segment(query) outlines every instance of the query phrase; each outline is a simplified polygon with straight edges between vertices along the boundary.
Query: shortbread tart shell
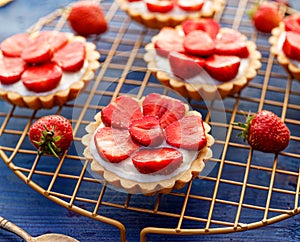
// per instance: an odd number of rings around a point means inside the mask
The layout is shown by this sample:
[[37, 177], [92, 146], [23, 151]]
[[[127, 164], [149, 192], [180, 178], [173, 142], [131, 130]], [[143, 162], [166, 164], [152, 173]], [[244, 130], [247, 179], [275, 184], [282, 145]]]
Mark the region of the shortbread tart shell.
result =
[[[85, 157], [91, 161], [91, 170], [102, 177], [107, 183], [117, 189], [120, 189], [128, 193], [133, 194], [137, 194], [154, 195], [158, 193], [170, 193], [174, 189], [181, 189], [190, 181], [195, 177], [204, 169], [206, 160], [212, 157], [211, 144], [212, 146], [214, 142], [214, 138], [208, 133], [210, 130], [210, 126], [204, 122], [204, 126], [206, 134], [207, 140], [207, 145], [202, 149], [199, 152], [196, 159], [191, 163], [190, 168], [183, 173], [171, 178], [157, 182], [145, 182], [143, 183], [134, 181], [134, 180], [125, 179], [106, 169], [96, 160], [90, 150], [89, 145], [97, 128], [101, 125], [101, 111], [94, 116], [96, 121], [89, 124], [86, 128], [87, 134], [82, 138], [82, 142], [86, 147], [83, 153]], [[190, 114], [195, 113], [195, 111], [189, 111], [186, 115]]]
[[[98, 60], [100, 57], [100, 53], [96, 50], [96, 46], [90, 42], [86, 42], [86, 39], [80, 36], [75, 36], [71, 33], [67, 33], [70, 41], [81, 41], [85, 42], [86, 50], [86, 59], [87, 65], [85, 73], [75, 82], [66, 90], [60, 90], [54, 93], [47, 95], [23, 96], [17, 92], [12, 91], [8, 91], [0, 88], [0, 97], [10, 103], [17, 106], [22, 107], [33, 109], [35, 110], [40, 109], [50, 109], [55, 106], [61, 106], [67, 102], [74, 99], [78, 96], [80, 91], [84, 90], [84, 89], [94, 77], [95, 71], [99, 68], [100, 64]], [[33, 33], [33, 37], [36, 33]], [[0, 53], [1, 56], [1, 50]]]
[[282, 35], [285, 31], [285, 26], [283, 22], [281, 22], [278, 27], [274, 28], [272, 31], [272, 35], [269, 39], [269, 43], [271, 44], [270, 51], [271, 53], [277, 57], [278, 62], [286, 71], [288, 73], [295, 79], [299, 81], [300, 81], [300, 68], [295, 65], [284, 53], [279, 45], [281, 45], [280, 41], [282, 41]]
[[[246, 40], [246, 35], [245, 37], [246, 43], [250, 54], [248, 58], [249, 58], [249, 63], [246, 70], [244, 70], [244, 74], [230, 81], [226, 82], [220, 82], [217, 84], [205, 84], [189, 83], [179, 79], [175, 78], [169, 73], [165, 71], [163, 66], [157, 66], [156, 61], [156, 54], [154, 44], [156, 40], [157, 35], [152, 38], [150, 43], [145, 46], [146, 52], [144, 56], [144, 60], [148, 63], [147, 66], [148, 68], [153, 74], [163, 85], [171, 88], [179, 93], [183, 96], [189, 99], [198, 100], [208, 100], [223, 99], [228, 96], [233, 95], [239, 92], [248, 85], [249, 82], [257, 75], [257, 71], [261, 66], [260, 57], [261, 59], [261, 53], [257, 50], [256, 45], [253, 41]], [[182, 27], [177, 25], [176, 29], [180, 32]], [[219, 32], [226, 31], [226, 28], [222, 28]]]
[[204, 17], [204, 18], [213, 17], [216, 13], [221, 11], [225, 4], [224, 0], [211, 0], [210, 5], [208, 9], [204, 11], [203, 9], [199, 11], [195, 12], [187, 12], [183, 16], [183, 14], [179, 15], [174, 13], [163, 13], [151, 12], [147, 11], [147, 12], [138, 11], [137, 9], [130, 7], [130, 3], [126, 0], [116, 0], [120, 5], [121, 9], [127, 13], [133, 20], [147, 27], [155, 29], [159, 29], [163, 27], [168, 26], [174, 27], [180, 24], [185, 20], [190, 19]]

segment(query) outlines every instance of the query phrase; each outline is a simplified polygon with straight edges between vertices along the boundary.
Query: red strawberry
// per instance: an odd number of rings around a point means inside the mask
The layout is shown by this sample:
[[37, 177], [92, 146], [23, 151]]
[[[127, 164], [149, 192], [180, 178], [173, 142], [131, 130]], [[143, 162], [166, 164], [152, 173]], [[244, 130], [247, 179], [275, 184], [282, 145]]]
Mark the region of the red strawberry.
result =
[[165, 13], [171, 11], [174, 7], [174, 1], [172, 0], [145, 0], [145, 1], [147, 8], [150, 12], [154, 12]]
[[179, 8], [183, 9], [185, 11], [199, 11], [201, 10], [203, 6], [205, 1], [203, 0], [177, 0], [177, 4]]
[[78, 1], [72, 5], [70, 13], [68, 17], [68, 20], [71, 27], [76, 33], [83, 36], [87, 36], [95, 34], [96, 35], [101, 34], [107, 31], [108, 27], [102, 8], [98, 3], [91, 1]]
[[157, 93], [149, 93], [144, 99], [142, 103], [143, 114], [146, 116], [154, 116], [158, 118], [159, 118], [166, 112], [167, 108], [166, 98], [161, 95]]
[[226, 29], [221, 33], [219, 33], [215, 41], [215, 54], [224, 55], [235, 55], [242, 58], [247, 58], [249, 55], [249, 51], [247, 47], [246, 40], [245, 36], [244, 36], [239, 32], [235, 30], [231, 29]]
[[232, 80], [237, 74], [239, 69], [240, 63], [240, 58], [236, 56], [227, 56], [217, 55], [213, 55], [209, 57], [208, 57], [205, 64], [205, 68], [209, 74], [211, 76], [215, 79], [219, 81], [224, 82]]
[[0, 46], [1, 48], [1, 50], [4, 56], [15, 57], [20, 57], [24, 48], [25, 47], [32, 42], [28, 34], [20, 33], [21, 34], [16, 34], [9, 37], [2, 42]]
[[287, 33], [286, 31], [286, 37], [282, 48], [285, 55], [290, 58], [293, 59], [300, 61], [300, 31], [299, 33], [297, 32], [288, 31]]
[[250, 16], [256, 29], [259, 31], [267, 33], [271, 33], [272, 29], [278, 26], [279, 24], [283, 19], [283, 15], [280, 11], [279, 9], [279, 5], [274, 2], [267, 1], [260, 4], [254, 8], [250, 14]]
[[51, 51], [54, 52], [58, 50], [62, 47], [68, 43], [68, 38], [66, 34], [58, 31], [40, 31], [35, 39], [35, 40], [39, 42], [47, 42], [50, 46]]
[[179, 120], [174, 122], [165, 128], [165, 132], [166, 142], [171, 145], [175, 147], [180, 148], [191, 150], [200, 150], [206, 145], [207, 141], [203, 124], [203, 121], [201, 117], [197, 115], [189, 115], [191, 116], [186, 116]]
[[139, 146], [132, 141], [128, 130], [122, 129], [116, 129], [109, 127], [105, 127], [98, 129], [94, 137], [94, 141], [98, 152], [102, 158], [110, 162], [114, 163], [118, 163], [128, 158]]
[[288, 146], [290, 138], [290, 132], [288, 128], [285, 124], [277, 115], [270, 111], [262, 110], [256, 114], [248, 117], [246, 123], [247, 124], [239, 123], [235, 123], [233, 124], [239, 126], [244, 129], [240, 136], [247, 140], [250, 146], [254, 149], [265, 152], [272, 153], [277, 153], [283, 150]]
[[26, 88], [32, 91], [37, 92], [44, 92], [49, 91], [57, 87], [62, 77], [62, 71], [60, 67], [53, 63], [45, 63], [47, 64], [32, 66], [26, 69], [23, 73], [21, 77], [21, 80]]
[[194, 30], [186, 35], [183, 42], [183, 45], [186, 52], [192, 55], [208, 56], [213, 54], [214, 53], [215, 45], [213, 40], [208, 33], [201, 30]]
[[143, 115], [139, 104], [136, 100], [130, 97], [125, 96], [121, 96], [117, 98], [107, 106], [102, 109], [101, 116], [102, 122], [107, 126], [111, 126], [115, 128], [128, 128], [131, 121], [133, 120], [142, 118]]
[[185, 52], [185, 50], [183, 46], [183, 37], [179, 35], [177, 31], [173, 28], [169, 27], [165, 27], [160, 30], [160, 31], [156, 38], [154, 45], [157, 54], [162, 56], [167, 57], [170, 52], [172, 51], [177, 52], [181, 52], [181, 53]]
[[36, 64], [48, 62], [50, 61], [53, 53], [51, 49], [49, 44], [45, 41], [40, 41], [37, 39], [35, 39], [23, 49], [21, 56], [23, 59], [25, 61], [32, 64]]
[[83, 42], [79, 41], [75, 41], [69, 43], [54, 53], [52, 60], [54, 62], [61, 67], [63, 71], [75, 72], [76, 71], [80, 70], [84, 64], [85, 56], [86, 52], [85, 49], [85, 45]]
[[26, 68], [26, 62], [24, 62], [22, 58], [16, 57], [8, 57], [2, 56], [4, 57], [0, 58], [0, 82], [3, 84], [12, 84], [20, 80], [22, 74]]
[[215, 39], [220, 29], [220, 26], [218, 22], [211, 18], [200, 18], [196, 19], [189, 19], [183, 22], [182, 24], [182, 28], [185, 34], [186, 35], [191, 32], [195, 30], [200, 30], [204, 31], [208, 33], [212, 39]]
[[300, 13], [295, 13], [297, 14], [290, 15], [284, 18], [285, 30], [287, 31], [291, 31], [300, 33]]
[[133, 155], [132, 160], [133, 164], [140, 173], [147, 174], [155, 173], [160, 174], [166, 175], [171, 173], [178, 168], [181, 164], [183, 160], [183, 156], [182, 156], [181, 152], [173, 148], [158, 148], [156, 149], [143, 149], [138, 151]]
[[195, 76], [201, 72], [205, 64], [205, 59], [201, 57], [193, 55], [191, 55], [175, 52], [171, 52], [168, 57], [171, 69], [173, 74], [181, 79], [186, 80], [191, 78]]
[[65, 152], [71, 144], [73, 140], [72, 127], [70, 123], [67, 119], [62, 116], [58, 115], [48, 115], [50, 116], [45, 116], [39, 119], [30, 126], [29, 133], [29, 138], [32, 143], [38, 150], [38, 154], [52, 154], [58, 158], [58, 154]]
[[144, 116], [143, 118], [134, 120], [131, 123], [129, 127], [129, 132], [133, 140], [144, 146], [156, 146], [160, 145], [163, 141], [164, 137], [164, 135], [159, 123], [159, 119], [157, 117], [153, 116]]

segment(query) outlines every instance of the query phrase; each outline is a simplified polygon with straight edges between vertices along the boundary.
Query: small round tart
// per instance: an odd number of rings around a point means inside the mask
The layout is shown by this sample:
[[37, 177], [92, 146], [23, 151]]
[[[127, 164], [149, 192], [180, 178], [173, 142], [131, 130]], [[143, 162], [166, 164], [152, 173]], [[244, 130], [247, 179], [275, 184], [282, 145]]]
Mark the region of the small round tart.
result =
[[197, 100], [204, 100], [223, 99], [228, 96], [240, 92], [256, 75], [258, 70], [261, 66], [260, 60], [261, 56], [260, 52], [256, 50], [256, 44], [252, 41], [247, 40], [246, 36], [235, 30], [228, 28], [221, 28], [217, 22], [210, 18], [201, 18], [199, 19], [187, 20], [175, 28], [167, 27], [162, 28], [158, 34], [152, 38], [151, 42], [145, 46], [146, 52], [143, 59], [148, 63], [148, 68], [162, 84], [171, 88], [187, 98]]
[[33, 109], [37, 110], [42, 108], [49, 109], [55, 106], [60, 106], [77, 97], [80, 91], [84, 89], [93, 78], [95, 71], [99, 68], [100, 64], [98, 61], [100, 55], [93, 43], [87, 42], [85, 38], [73, 35], [72, 33], [47, 30], [33, 33], [32, 34], [22, 33], [11, 36], [4, 40], [0, 44], [0, 97], [5, 100], [14, 105]]
[[86, 147], [83, 154], [86, 158], [91, 160], [91, 170], [100, 176], [115, 189], [134, 194], [140, 193], [148, 195], [153, 195], [157, 193], [169, 193], [173, 189], [179, 189], [184, 187], [186, 183], [196, 176], [204, 169], [205, 161], [212, 156], [211, 146], [215, 141], [209, 133], [211, 127], [203, 121], [199, 112], [189, 110], [187, 105], [180, 100], [155, 93], [151, 93], [139, 100], [128, 96], [120, 96], [95, 115], [95, 122], [90, 123], [86, 128], [87, 134], [82, 138], [82, 142]]
[[270, 45], [271, 43], [270, 52], [276, 56], [279, 63], [292, 77], [299, 81], [300, 81], [300, 47], [299, 49], [300, 43], [300, 13], [297, 14], [289, 15], [280, 23], [278, 27], [274, 28], [272, 31], [272, 35], [269, 39]]
[[[211, 17], [222, 9], [225, 3], [225, 0], [191, 0], [193, 1], [180, 0], [177, 4], [171, 3], [171, 7], [165, 6], [158, 6], [159, 1], [155, 0], [118, 0], [121, 7], [133, 20], [146, 26], [146, 27], [159, 29], [165, 26], [176, 26], [188, 19], [203, 17]], [[166, 1], [160, 1], [163, 2], [168, 2]], [[181, 4], [183, 6], [178, 6]]]

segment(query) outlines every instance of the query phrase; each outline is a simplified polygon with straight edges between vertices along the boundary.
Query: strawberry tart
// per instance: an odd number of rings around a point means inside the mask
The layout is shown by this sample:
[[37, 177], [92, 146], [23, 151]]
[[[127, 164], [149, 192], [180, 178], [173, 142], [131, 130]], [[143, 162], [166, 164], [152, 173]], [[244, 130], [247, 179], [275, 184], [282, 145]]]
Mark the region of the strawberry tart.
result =
[[211, 127], [203, 121], [200, 112], [189, 110], [187, 104], [180, 100], [156, 93], [151, 93], [139, 100], [129, 96], [120, 96], [113, 101], [100, 112], [95, 115], [95, 122], [90, 123], [86, 128], [88, 134], [83, 137], [82, 142], [86, 147], [84, 151], [84, 156], [91, 161], [91, 170], [103, 177], [106, 182], [115, 188], [132, 194], [140, 193], [152, 196], [158, 192], [167, 193], [174, 189], [179, 189], [202, 171], [205, 165], [205, 161], [212, 156], [211, 146], [215, 141], [209, 133]]
[[163, 27], [158, 34], [152, 38], [151, 42], [145, 46], [146, 52], [144, 59], [148, 63], [148, 67], [160, 82], [164, 85], [172, 88], [178, 92], [184, 97], [196, 100], [204, 100], [221, 99], [234, 94], [242, 90], [256, 75], [258, 70], [261, 66], [260, 58], [261, 54], [257, 51], [255, 42], [247, 40], [246, 36], [236, 30], [228, 28], [221, 28], [218, 22], [211, 18], [188, 19], [176, 27]]
[[300, 82], [300, 12], [292, 15], [285, 17], [278, 27], [272, 30], [272, 35], [269, 39], [271, 46], [270, 52], [276, 56], [278, 61], [289, 74], [294, 78]]
[[150, 28], [161, 28], [165, 26], [174, 26], [178, 25], [187, 19], [197, 18], [202, 17], [212, 17], [217, 12], [221, 11], [224, 5], [225, 0], [118, 0], [122, 9], [134, 20]]
[[3, 40], [0, 45], [0, 97], [17, 106], [35, 109], [45, 108], [49, 109], [58, 105], [62, 105], [68, 101], [74, 99], [79, 93], [89, 82], [94, 77], [94, 73], [99, 66], [98, 60], [100, 56], [94, 44], [86, 42], [85, 38], [64, 32], [46, 30], [31, 34], [23, 33], [15, 34]]

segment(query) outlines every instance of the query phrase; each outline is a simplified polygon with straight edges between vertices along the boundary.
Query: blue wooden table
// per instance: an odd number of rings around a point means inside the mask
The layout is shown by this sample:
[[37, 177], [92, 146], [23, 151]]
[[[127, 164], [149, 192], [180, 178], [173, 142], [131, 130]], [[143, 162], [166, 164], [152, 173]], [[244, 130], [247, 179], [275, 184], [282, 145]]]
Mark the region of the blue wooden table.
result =
[[[0, 215], [15, 223], [34, 236], [49, 232], [66, 234], [72, 236], [82, 242], [91, 241], [117, 241], [121, 238], [119, 232], [115, 227], [100, 222], [74, 212], [63, 207], [50, 200], [38, 193], [22, 181], [2, 162], [0, 162]], [[300, 241], [300, 220], [299, 215], [277, 223], [253, 230], [235, 233], [224, 234], [184, 236], [152, 235], [148, 237], [148, 241]], [[4, 7], [0, 8], [0, 41], [13, 34], [25, 31], [42, 17], [52, 12], [56, 9], [68, 5], [72, 0], [43, 1], [37, 0], [15, 0]], [[128, 242], [139, 241], [141, 227], [139, 223], [144, 223], [148, 219], [147, 214], [132, 214], [125, 210], [120, 210], [115, 215], [124, 221], [128, 220], [127, 235]], [[21, 241], [15, 235], [0, 229], [0, 241]], [[299, 0], [290, 1], [294, 8], [300, 9]], [[0, 112], [9, 105], [0, 100]], [[255, 218], [255, 214], [247, 214], [248, 219]], [[115, 194], [115, 199], [118, 199], [118, 194]], [[223, 211], [225, 217], [227, 212]], [[170, 202], [171, 205], [173, 201], [165, 201]]]

